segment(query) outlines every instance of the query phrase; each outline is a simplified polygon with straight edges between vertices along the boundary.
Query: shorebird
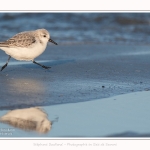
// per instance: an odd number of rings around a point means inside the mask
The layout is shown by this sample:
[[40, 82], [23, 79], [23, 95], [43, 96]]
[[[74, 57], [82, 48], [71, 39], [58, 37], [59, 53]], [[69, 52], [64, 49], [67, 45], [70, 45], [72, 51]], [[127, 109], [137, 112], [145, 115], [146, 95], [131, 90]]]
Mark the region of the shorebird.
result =
[[50, 42], [55, 43], [53, 44], [58, 45], [57, 43], [53, 41], [50, 37], [50, 33], [45, 29], [36, 29], [38, 30], [30, 31], [21, 32], [15, 35], [11, 38], [6, 41], [2, 42], [0, 42], [0, 49], [2, 50], [9, 56], [7, 61], [5, 65], [3, 67], [2, 65], [1, 71], [7, 66], [11, 57], [17, 60], [24, 61], [32, 61], [33, 63], [38, 65], [44, 68], [44, 69], [48, 69], [52, 67], [48, 67], [41, 64], [37, 63], [34, 59], [40, 55], [44, 52], [47, 46], [47, 43]]

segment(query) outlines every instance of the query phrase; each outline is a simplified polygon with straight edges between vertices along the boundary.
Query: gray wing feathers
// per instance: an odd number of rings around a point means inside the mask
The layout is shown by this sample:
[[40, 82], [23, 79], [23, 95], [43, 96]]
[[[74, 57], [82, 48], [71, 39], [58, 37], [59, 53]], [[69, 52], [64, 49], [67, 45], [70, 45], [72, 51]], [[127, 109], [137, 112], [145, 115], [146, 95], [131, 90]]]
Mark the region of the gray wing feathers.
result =
[[0, 42], [0, 47], [27, 47], [36, 42], [36, 41], [35, 37], [27, 32], [24, 32], [17, 34], [11, 38], [6, 41], [2, 42]]

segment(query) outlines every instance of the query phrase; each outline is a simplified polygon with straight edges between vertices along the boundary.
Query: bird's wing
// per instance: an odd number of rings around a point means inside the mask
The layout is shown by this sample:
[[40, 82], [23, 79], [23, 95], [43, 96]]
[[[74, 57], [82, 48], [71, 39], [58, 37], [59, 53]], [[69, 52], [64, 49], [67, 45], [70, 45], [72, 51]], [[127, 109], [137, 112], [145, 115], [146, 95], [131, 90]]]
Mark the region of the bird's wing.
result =
[[6, 41], [2, 42], [0, 42], [0, 47], [27, 47], [36, 42], [36, 40], [34, 36], [27, 32], [22, 32], [18, 34], [17, 34], [11, 38]]

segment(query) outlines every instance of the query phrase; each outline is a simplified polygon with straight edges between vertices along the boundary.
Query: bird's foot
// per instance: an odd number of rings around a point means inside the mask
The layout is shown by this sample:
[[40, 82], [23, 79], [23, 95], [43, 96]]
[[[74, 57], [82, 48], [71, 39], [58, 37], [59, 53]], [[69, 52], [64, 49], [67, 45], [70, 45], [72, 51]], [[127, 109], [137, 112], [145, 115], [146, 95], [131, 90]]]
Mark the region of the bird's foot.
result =
[[48, 67], [43, 65], [41, 66], [45, 69], [50, 69], [52, 67]]
[[1, 69], [1, 72], [6, 66], [7, 68], [7, 64], [5, 64]]

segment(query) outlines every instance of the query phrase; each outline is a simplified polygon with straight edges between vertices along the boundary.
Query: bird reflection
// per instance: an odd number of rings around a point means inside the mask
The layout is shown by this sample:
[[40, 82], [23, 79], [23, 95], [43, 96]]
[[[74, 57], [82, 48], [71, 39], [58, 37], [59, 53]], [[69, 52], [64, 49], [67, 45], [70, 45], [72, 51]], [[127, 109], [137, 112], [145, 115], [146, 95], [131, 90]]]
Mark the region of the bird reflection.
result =
[[6, 114], [0, 118], [0, 122], [8, 124], [14, 127], [16, 127], [24, 130], [31, 131], [35, 131], [41, 133], [46, 133], [50, 131], [52, 123], [48, 120], [48, 116], [44, 111], [44, 110], [38, 107], [32, 107], [30, 108], [18, 109], [10, 111]]

